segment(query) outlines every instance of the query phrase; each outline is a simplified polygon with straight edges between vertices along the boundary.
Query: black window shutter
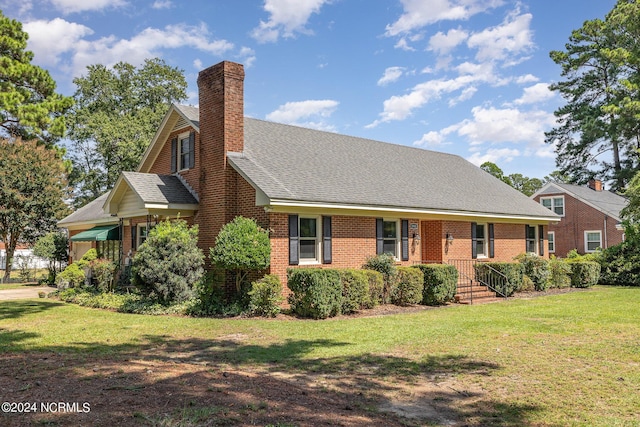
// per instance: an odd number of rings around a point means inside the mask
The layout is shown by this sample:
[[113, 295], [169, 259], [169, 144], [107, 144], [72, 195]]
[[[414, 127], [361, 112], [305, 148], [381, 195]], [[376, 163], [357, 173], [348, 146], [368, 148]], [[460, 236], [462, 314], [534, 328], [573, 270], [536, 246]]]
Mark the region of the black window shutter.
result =
[[477, 259], [477, 231], [476, 226], [477, 228], [477, 223], [473, 222], [471, 224], [471, 231], [472, 251], [472, 257], [473, 259]]
[[323, 242], [322, 251], [323, 263], [328, 264], [332, 263], [332, 216], [322, 216], [322, 226]]
[[299, 265], [299, 240], [298, 219], [298, 215], [289, 215], [289, 265]]
[[133, 224], [132, 226], [131, 224], [131, 246], [132, 250], [136, 250], [137, 248], [137, 225]]
[[492, 223], [488, 224], [489, 244], [489, 257], [494, 259], [495, 255], [494, 230], [494, 225], [495, 224]]
[[177, 170], [177, 158], [178, 142], [177, 138], [173, 138], [171, 141], [171, 173], [175, 173]]
[[540, 256], [544, 256], [544, 227], [543, 225], [539, 225], [538, 229], [539, 237], [539, 252]]
[[193, 168], [195, 163], [195, 132], [191, 130], [189, 137], [189, 150], [190, 148], [189, 162], [188, 166], [189, 168]]
[[409, 230], [409, 220], [401, 220], [401, 257], [403, 261], [409, 261], [409, 244], [408, 240]]
[[384, 249], [383, 240], [383, 219], [381, 218], [377, 218], [376, 221], [376, 254], [380, 255], [381, 254], [382, 254]]

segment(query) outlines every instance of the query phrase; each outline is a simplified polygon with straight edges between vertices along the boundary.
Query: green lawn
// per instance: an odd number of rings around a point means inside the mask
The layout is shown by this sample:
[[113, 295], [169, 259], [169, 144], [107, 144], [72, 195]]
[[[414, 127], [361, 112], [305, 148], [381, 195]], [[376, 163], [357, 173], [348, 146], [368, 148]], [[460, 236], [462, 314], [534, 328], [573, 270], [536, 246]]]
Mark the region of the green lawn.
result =
[[[356, 384], [372, 398], [402, 399], [450, 405], [447, 414], [468, 425], [595, 426], [640, 426], [640, 288], [596, 288], [592, 290], [473, 306], [457, 305], [414, 313], [376, 317], [344, 318], [319, 321], [288, 319], [196, 319], [181, 317], [131, 315], [84, 308], [51, 300], [9, 301], [0, 303], [0, 357], [17, 353], [34, 356], [43, 352], [87, 355], [94, 359], [154, 354], [160, 347], [165, 355], [178, 353], [192, 360], [204, 360], [254, 371], [321, 376], [330, 388], [345, 392]], [[427, 425], [440, 425], [438, 421], [425, 417]]]

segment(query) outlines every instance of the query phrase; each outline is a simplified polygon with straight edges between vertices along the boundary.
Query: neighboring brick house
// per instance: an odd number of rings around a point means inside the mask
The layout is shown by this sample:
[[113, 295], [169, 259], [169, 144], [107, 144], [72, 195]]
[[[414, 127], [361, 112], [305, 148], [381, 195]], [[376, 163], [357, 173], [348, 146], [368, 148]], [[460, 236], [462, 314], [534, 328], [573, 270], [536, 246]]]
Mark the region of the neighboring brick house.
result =
[[[91, 203], [105, 209], [101, 216], [119, 220], [122, 260], [143, 242], [149, 227], [158, 221], [178, 216], [199, 227], [199, 245], [207, 256], [221, 227], [239, 215], [255, 218], [259, 224], [271, 233], [271, 273], [277, 274], [286, 284], [286, 268], [302, 266], [359, 268], [372, 254], [390, 252], [403, 266], [424, 262], [448, 262], [455, 259], [510, 261], [518, 254], [528, 251], [545, 255], [547, 224], [558, 219], [557, 215], [458, 156], [243, 117], [243, 65], [226, 61], [199, 72], [199, 108], [177, 105], [171, 107], [145, 154], [136, 172], [124, 172], [106, 198]], [[87, 224], [73, 222], [73, 215], [59, 222], [74, 233], [82, 227], [89, 233]], [[92, 239], [86, 234], [75, 239]]]
[[534, 200], [553, 211], [562, 218], [558, 223], [551, 223], [548, 229], [548, 251], [559, 257], [565, 257], [569, 251], [575, 249], [581, 254], [594, 252], [598, 248], [606, 248], [621, 243], [624, 237], [624, 232], [621, 226], [620, 211], [627, 205], [627, 200], [623, 197], [612, 192], [604, 190], [602, 181], [593, 179], [585, 186], [556, 183], [549, 183], [531, 196]]

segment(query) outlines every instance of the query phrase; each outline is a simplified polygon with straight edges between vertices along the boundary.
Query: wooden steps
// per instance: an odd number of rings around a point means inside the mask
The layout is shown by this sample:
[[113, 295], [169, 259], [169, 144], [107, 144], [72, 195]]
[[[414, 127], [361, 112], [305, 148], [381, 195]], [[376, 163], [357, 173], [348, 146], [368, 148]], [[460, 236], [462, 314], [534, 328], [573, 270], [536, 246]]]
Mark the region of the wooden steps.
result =
[[458, 284], [457, 291], [455, 298], [455, 302], [462, 304], [475, 304], [491, 302], [500, 300], [496, 293], [488, 289], [488, 286], [481, 285], [474, 281], [472, 284], [467, 283], [463, 284]]

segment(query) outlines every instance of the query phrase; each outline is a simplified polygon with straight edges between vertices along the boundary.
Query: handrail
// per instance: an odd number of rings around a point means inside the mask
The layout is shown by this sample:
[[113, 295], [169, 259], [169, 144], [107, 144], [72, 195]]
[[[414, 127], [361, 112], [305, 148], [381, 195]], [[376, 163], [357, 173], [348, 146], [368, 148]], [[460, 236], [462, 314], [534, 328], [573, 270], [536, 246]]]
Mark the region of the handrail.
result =
[[[507, 298], [508, 297], [506, 289], [510, 287], [509, 279], [502, 273], [487, 263], [480, 262], [476, 260], [455, 259], [451, 259], [447, 262], [457, 268], [460, 277], [463, 277], [473, 283], [474, 280], [480, 283], [503, 298]], [[489, 274], [482, 278], [476, 267], [479, 263], [489, 270]], [[471, 300], [472, 296], [473, 287], [471, 285]], [[459, 284], [462, 282], [459, 278]], [[472, 270], [474, 274], [470, 274]]]

